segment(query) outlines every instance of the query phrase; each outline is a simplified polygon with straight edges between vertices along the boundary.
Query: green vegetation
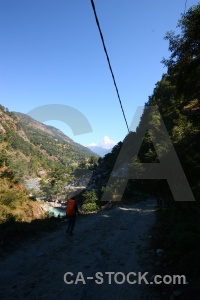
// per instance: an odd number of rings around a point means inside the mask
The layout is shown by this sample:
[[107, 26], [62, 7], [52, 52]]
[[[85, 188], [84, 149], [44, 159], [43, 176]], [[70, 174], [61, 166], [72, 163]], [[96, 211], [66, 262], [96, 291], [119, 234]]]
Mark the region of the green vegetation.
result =
[[0, 230], [0, 234], [1, 248], [7, 251], [9, 250], [13, 250], [19, 242], [26, 238], [29, 238], [44, 231], [53, 230], [57, 228], [59, 223], [58, 219], [51, 217], [41, 209], [41, 205], [36, 201], [31, 200], [28, 195], [26, 190], [22, 184], [18, 182], [18, 180], [10, 165], [10, 157], [8, 148], [6, 143], [1, 143], [0, 147], [2, 155], [0, 161]]
[[97, 202], [98, 204], [98, 198], [94, 190], [90, 190], [92, 191], [87, 191], [82, 194], [83, 203], [81, 209], [82, 207], [83, 212], [92, 212], [98, 210], [98, 207], [99, 209]]
[[31, 221], [33, 218], [40, 217], [44, 214], [41, 210], [37, 217], [36, 215], [36, 211], [39, 207], [39, 204], [34, 201], [30, 200], [25, 189], [16, 179], [12, 170], [9, 166], [0, 166], [0, 224], [7, 222], [11, 220], [16, 221]]

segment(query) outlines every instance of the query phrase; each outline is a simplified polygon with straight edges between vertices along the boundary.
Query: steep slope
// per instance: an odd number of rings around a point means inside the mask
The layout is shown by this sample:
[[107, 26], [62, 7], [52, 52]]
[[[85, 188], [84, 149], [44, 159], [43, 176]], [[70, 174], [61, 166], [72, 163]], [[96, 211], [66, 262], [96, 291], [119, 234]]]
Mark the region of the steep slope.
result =
[[76, 143], [59, 130], [51, 126], [47, 126], [36, 121], [24, 114], [10, 112], [2, 106], [0, 106], [0, 143], [4, 142], [7, 146], [9, 156], [10, 164], [18, 179], [47, 173], [55, 168], [59, 169], [63, 169], [63, 172], [70, 173], [74, 167], [75, 167], [83, 160], [87, 157], [94, 155], [94, 153], [87, 148], [81, 145]]
[[72, 150], [81, 156], [81, 154], [88, 156], [94, 155], [93, 151], [88, 150], [88, 148], [76, 143], [62, 132], [58, 129], [52, 126], [46, 125], [39, 122], [27, 115], [19, 112], [14, 112], [14, 114], [18, 117], [20, 121], [23, 125], [23, 127], [26, 133], [31, 137], [37, 133], [37, 134], [41, 133], [40, 134], [44, 133], [49, 137], [55, 140], [57, 139], [61, 144], [65, 143], [70, 145]]
[[[26, 190], [23, 185], [19, 183], [16, 179], [14, 174], [9, 166], [0, 166], [0, 224], [7, 222], [12, 222], [17, 221], [22, 222], [29, 222], [36, 218], [40, 218], [44, 216], [45, 212], [41, 207], [39, 203], [30, 199]], [[2, 239], [2, 234], [1, 237]]]

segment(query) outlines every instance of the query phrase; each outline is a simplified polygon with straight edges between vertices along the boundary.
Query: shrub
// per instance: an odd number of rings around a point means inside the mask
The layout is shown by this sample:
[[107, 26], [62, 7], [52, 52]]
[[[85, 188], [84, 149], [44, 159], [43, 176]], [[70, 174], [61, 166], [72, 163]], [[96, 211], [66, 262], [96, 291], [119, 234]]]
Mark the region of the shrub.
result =
[[87, 191], [82, 194], [83, 203], [82, 208], [83, 211], [86, 212], [90, 212], [98, 210], [98, 206], [97, 204], [98, 198], [95, 191], [93, 190], [89, 191]]
[[85, 213], [89, 212], [92, 212], [98, 210], [98, 207], [96, 203], [94, 202], [92, 203], [86, 203], [82, 205], [82, 208], [83, 212], [87, 212]]
[[84, 205], [86, 203], [95, 203], [98, 199], [98, 198], [95, 191], [93, 190], [89, 191], [87, 191], [82, 194], [83, 201]]

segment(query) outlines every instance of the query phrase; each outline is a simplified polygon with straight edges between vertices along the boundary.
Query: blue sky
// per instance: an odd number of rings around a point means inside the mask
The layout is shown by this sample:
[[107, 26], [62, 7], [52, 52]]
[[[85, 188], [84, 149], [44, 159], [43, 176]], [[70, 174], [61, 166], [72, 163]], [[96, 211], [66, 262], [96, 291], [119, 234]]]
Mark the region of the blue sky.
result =
[[[98, 143], [105, 135], [117, 142], [124, 139], [127, 131], [102, 45], [92, 9], [90, 0], [0, 0], [0, 103], [10, 110], [26, 113], [39, 106], [51, 104], [60, 104], [70, 106], [80, 111], [88, 120], [91, 125], [93, 132], [74, 136], [69, 126], [59, 120], [46, 123], [56, 126], [76, 142], [86, 145], [93, 142]], [[172, 30], [179, 31], [176, 27], [177, 23], [185, 9], [185, 0], [154, 0], [150, 1], [132, 0], [94, 0], [99, 20], [124, 109], [129, 126], [137, 107], [143, 105], [152, 93], [156, 83], [166, 70], [161, 63], [162, 57], [169, 57], [168, 42], [164, 40], [166, 32]], [[195, 5], [200, 1], [187, 0], [187, 10], [191, 5]]]

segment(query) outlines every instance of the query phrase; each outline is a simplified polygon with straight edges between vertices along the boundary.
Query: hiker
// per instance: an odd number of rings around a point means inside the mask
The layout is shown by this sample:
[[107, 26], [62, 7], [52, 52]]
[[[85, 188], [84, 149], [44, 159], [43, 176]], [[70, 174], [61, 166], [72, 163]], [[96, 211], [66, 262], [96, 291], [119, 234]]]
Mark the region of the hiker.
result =
[[77, 204], [75, 199], [73, 198], [69, 200], [68, 199], [66, 210], [66, 217], [68, 217], [68, 226], [66, 232], [67, 233], [70, 235], [73, 235], [73, 232], [75, 224], [76, 218], [76, 214], [79, 213]]

